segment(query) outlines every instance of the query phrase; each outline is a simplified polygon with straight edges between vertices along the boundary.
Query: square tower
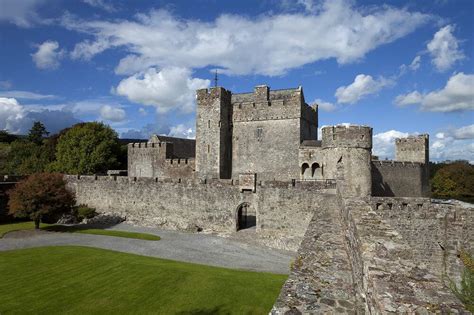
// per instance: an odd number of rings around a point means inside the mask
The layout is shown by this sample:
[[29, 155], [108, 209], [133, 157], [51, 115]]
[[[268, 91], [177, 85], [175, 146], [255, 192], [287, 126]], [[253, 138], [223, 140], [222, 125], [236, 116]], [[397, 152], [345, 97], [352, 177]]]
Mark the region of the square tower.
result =
[[406, 162], [418, 162], [423, 164], [428, 165], [429, 161], [429, 134], [423, 134], [418, 136], [412, 136], [405, 138], [399, 138], [395, 140], [396, 150], [396, 160]]
[[197, 91], [197, 107], [196, 130], [196, 174], [198, 178], [230, 178], [231, 174], [232, 134], [232, 127], [231, 123], [232, 117], [231, 92], [220, 87], [208, 89], [202, 89]]

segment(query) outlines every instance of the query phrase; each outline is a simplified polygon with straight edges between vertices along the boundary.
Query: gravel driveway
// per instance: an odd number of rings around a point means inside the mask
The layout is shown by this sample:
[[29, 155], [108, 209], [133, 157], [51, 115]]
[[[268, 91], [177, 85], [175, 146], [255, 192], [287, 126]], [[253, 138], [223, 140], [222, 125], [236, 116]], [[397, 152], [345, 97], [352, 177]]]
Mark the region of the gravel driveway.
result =
[[228, 268], [256, 271], [263, 271], [288, 275], [290, 263], [294, 256], [292, 252], [283, 251], [242, 243], [234, 240], [207, 234], [201, 234], [164, 230], [153, 228], [139, 227], [121, 223], [110, 229], [156, 234], [161, 237], [161, 241], [149, 241], [116, 237], [71, 233], [37, 232], [32, 233], [12, 232], [0, 239], [0, 251], [45, 246], [71, 245], [88, 246], [142, 255]]

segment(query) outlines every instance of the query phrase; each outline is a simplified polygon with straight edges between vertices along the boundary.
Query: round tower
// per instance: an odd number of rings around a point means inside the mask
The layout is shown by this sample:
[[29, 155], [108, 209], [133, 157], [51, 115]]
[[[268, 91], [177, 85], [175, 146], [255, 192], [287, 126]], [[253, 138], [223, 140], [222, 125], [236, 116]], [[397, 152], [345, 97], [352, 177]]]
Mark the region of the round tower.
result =
[[340, 190], [345, 196], [362, 197], [371, 195], [372, 182], [371, 173], [372, 128], [367, 126], [353, 125], [338, 125], [336, 126], [328, 126], [322, 128], [322, 148], [326, 150], [327, 159], [332, 160], [332, 163], [336, 163], [337, 177]]

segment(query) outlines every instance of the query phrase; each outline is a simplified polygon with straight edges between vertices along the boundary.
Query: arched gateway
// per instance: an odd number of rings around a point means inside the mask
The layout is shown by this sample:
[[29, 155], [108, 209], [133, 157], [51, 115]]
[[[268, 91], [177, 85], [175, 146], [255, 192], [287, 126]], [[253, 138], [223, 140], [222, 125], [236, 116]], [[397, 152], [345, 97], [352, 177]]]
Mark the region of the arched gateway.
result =
[[250, 207], [250, 203], [245, 202], [241, 204], [237, 207], [236, 214], [236, 227], [237, 231], [239, 230], [251, 228], [256, 226], [256, 214], [252, 207]]

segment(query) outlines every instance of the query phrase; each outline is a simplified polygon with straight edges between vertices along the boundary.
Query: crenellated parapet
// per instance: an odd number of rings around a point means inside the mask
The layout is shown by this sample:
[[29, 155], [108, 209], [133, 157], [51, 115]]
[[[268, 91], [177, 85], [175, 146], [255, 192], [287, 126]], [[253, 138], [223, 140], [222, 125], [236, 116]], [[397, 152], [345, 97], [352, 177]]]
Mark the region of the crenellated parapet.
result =
[[372, 128], [367, 126], [357, 125], [338, 125], [336, 126], [328, 126], [322, 127], [322, 147], [325, 148], [336, 147], [357, 148], [372, 149]]

